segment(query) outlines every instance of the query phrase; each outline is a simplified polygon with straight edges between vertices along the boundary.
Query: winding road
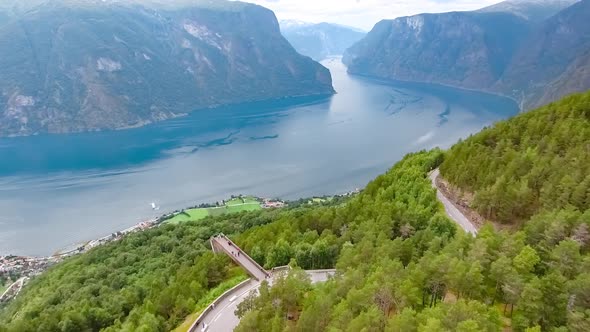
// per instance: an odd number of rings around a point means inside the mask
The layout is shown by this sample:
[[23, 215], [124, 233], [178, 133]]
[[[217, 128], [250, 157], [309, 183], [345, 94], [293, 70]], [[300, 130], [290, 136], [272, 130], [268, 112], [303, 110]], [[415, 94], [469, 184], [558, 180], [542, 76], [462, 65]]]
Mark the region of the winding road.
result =
[[[197, 327], [193, 332], [200, 332], [204, 331], [213, 332], [220, 332], [233, 331], [238, 325], [240, 320], [234, 313], [237, 308], [237, 305], [243, 301], [249, 295], [251, 291], [257, 291], [262, 283], [251, 278], [250, 281], [237, 289], [231, 295], [226, 297], [221, 301], [215, 305], [214, 309], [207, 313], [201, 320]], [[306, 271], [310, 277], [312, 283], [317, 283], [325, 281], [336, 272], [334, 271], [327, 270], [325, 271]], [[274, 277], [268, 280], [270, 285], [272, 285]]]
[[447, 215], [461, 227], [464, 231], [473, 235], [477, 235], [477, 230], [473, 224], [469, 220], [447, 197], [443, 194], [436, 184], [436, 180], [440, 174], [439, 169], [435, 169], [429, 176], [430, 180], [431, 178], [432, 185], [437, 191], [437, 198], [443, 205]]
[[[257, 292], [262, 283], [265, 279], [271, 286], [275, 279], [284, 273], [286, 269], [270, 271], [266, 270], [250, 257], [230, 239], [223, 234], [218, 234], [210, 239], [212, 250], [216, 253], [226, 254], [237, 264], [241, 266], [251, 277], [251, 278], [228, 291], [215, 300], [197, 319], [190, 328], [188, 332], [200, 332], [211, 331], [220, 332], [231, 331], [239, 325], [239, 319], [234, 313], [240, 303], [253, 291]], [[306, 271], [312, 283], [317, 283], [326, 281], [335, 274], [336, 270], [312, 270]]]
[[22, 277], [9, 286], [0, 297], [0, 302], [7, 301], [11, 298], [12, 298], [16, 297], [23, 287], [25, 282], [28, 280], [28, 277]]

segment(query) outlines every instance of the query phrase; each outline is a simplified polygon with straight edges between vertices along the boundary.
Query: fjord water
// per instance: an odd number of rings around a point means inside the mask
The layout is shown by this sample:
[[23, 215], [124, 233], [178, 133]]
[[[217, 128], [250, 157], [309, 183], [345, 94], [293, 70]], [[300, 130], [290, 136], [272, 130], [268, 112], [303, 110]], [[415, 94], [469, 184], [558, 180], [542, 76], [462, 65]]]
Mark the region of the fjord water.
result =
[[[0, 254], [48, 255], [65, 247], [100, 237], [169, 211], [203, 202], [211, 202], [239, 193], [292, 199], [314, 195], [340, 193], [360, 187], [387, 169], [408, 152], [440, 146], [444, 148], [494, 122], [518, 113], [518, 107], [512, 100], [486, 94], [423, 84], [383, 83], [348, 75], [338, 58], [323, 63], [331, 70], [337, 95], [330, 98], [312, 98], [241, 105], [193, 112], [187, 116], [136, 129], [107, 132], [0, 139]], [[151, 201], [161, 206], [162, 211], [152, 211]]]

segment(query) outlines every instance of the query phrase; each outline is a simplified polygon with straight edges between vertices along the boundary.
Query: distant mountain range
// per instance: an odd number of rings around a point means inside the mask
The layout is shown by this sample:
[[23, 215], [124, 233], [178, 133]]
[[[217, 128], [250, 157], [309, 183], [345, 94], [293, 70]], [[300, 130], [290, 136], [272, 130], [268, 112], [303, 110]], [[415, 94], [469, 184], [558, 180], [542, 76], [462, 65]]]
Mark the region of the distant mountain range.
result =
[[554, 15], [560, 11], [578, 2], [580, 0], [508, 0], [479, 10], [479, 12], [500, 12], [511, 13], [533, 22], [540, 22]]
[[287, 20], [285, 21], [280, 21], [281, 32], [299, 53], [310, 57], [317, 61], [321, 61], [327, 57], [335, 55], [342, 55], [346, 49], [363, 38], [366, 34], [366, 32], [351, 27], [328, 23], [320, 23], [316, 24], [297, 21]]
[[435, 14], [424, 14], [379, 22], [366, 37], [347, 50], [344, 59], [351, 73], [386, 79], [437, 83], [463, 88], [481, 90], [506, 95], [518, 101], [523, 109], [533, 108], [573, 92], [583, 91], [590, 88], [590, 1], [556, 0], [539, 1], [527, 0], [510, 0], [478, 11]]
[[196, 109], [228, 104], [296, 96], [332, 94], [331, 76], [326, 68], [306, 57], [299, 55], [280, 33], [279, 25], [273, 12], [262, 7], [238, 2], [177, 0], [173, 2], [159, 0], [0, 0], [0, 136], [6, 136], [89, 131], [133, 127], [177, 116]]

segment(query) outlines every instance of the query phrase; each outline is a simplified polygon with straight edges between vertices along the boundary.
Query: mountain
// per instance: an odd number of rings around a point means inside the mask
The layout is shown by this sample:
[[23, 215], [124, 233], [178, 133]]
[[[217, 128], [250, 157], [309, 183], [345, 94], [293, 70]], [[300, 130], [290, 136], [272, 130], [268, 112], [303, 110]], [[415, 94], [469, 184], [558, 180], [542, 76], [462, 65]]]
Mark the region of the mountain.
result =
[[346, 49], [363, 38], [366, 33], [354, 28], [335, 24], [327, 23], [312, 24], [295, 21], [280, 21], [282, 33], [285, 37], [299, 53], [309, 56], [318, 62], [329, 56], [336, 55], [342, 55]]
[[564, 10], [545, 21], [533, 31], [512, 60], [501, 80], [493, 87], [497, 91], [502, 91], [522, 100], [525, 105], [538, 106], [553, 101], [568, 93], [584, 91], [590, 87], [590, 25], [588, 21], [590, 17], [590, 0], [583, 0]]
[[508, 0], [479, 10], [479, 12], [500, 12], [511, 13], [534, 22], [540, 22], [556, 14], [560, 11], [570, 6], [579, 1], [580, 0]]
[[87, 131], [133, 127], [182, 115], [192, 110], [228, 104], [298, 96], [332, 94], [331, 76], [326, 68], [306, 57], [299, 55], [282, 35], [274, 13], [262, 7], [239, 2], [178, 0], [173, 2], [158, 0], [53, 0], [34, 0], [30, 1], [2, 0], [0, 6], [0, 136]]
[[[510, 1], [475, 12], [457, 12], [438, 14], [425, 14], [379, 22], [365, 38], [347, 50], [344, 59], [351, 73], [386, 79], [429, 82], [485, 91], [509, 96], [518, 101], [523, 109], [530, 109], [569, 94], [590, 88], [590, 72], [588, 66], [590, 27], [586, 22], [590, 17], [590, 0], [580, 1]], [[555, 13], [571, 2], [575, 4]]]
[[366, 37], [348, 50], [343, 60], [348, 65], [350, 73], [372, 76], [380, 78], [412, 81], [433, 82], [465, 88], [482, 89], [489, 87], [499, 79], [519, 46], [528, 34], [529, 22], [511, 14], [499, 13], [453, 12], [441, 14], [424, 14], [392, 20], [384, 20], [376, 24]]

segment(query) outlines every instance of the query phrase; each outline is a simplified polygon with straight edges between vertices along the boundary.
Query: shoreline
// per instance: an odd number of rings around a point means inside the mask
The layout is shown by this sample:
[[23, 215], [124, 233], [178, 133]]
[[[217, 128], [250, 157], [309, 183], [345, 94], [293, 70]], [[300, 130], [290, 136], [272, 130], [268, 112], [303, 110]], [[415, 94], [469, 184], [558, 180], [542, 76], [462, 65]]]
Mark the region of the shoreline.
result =
[[[234, 207], [246, 205], [255, 205], [254, 201], [259, 204], [260, 210], [273, 209], [281, 209], [291, 205], [297, 206], [301, 204], [322, 204], [336, 198], [351, 197], [359, 193], [361, 189], [356, 189], [340, 194], [328, 195], [311, 197], [290, 201], [285, 201], [280, 199], [266, 198], [249, 195], [232, 195], [230, 199], [214, 203], [203, 203], [175, 211], [162, 214], [160, 217], [142, 221], [132, 226], [120, 231], [116, 231], [106, 236], [82, 243], [73, 245], [68, 248], [49, 256], [4, 255], [0, 255], [0, 275], [15, 275], [26, 283], [29, 280], [42, 274], [49, 268], [54, 265], [58, 264], [69, 257], [81, 255], [97, 247], [121, 240], [125, 237], [129, 235], [165, 225], [175, 217], [190, 210], [201, 209], [217, 209]], [[227, 203], [241, 199], [243, 203], [231, 204]], [[2, 300], [9, 301], [16, 296], [18, 292], [13, 296]], [[243, 212], [245, 211], [234, 211], [227, 214]], [[251, 202], [245, 203], [246, 199]], [[175, 225], [171, 221], [170, 225]], [[210, 215], [201, 219], [212, 216]]]
[[[342, 197], [350, 197], [361, 191], [357, 189], [341, 194], [327, 195], [323, 196], [304, 198], [293, 201], [286, 201], [279, 199], [265, 198], [249, 195], [232, 195], [229, 199], [214, 203], [203, 203], [182, 209], [165, 213], [158, 217], [149, 220], [145, 220], [123, 230], [115, 231], [108, 235], [92, 240], [72, 245], [61, 251], [48, 256], [11, 255], [13, 254], [0, 255], [0, 274], [8, 274], [15, 273], [21, 278], [25, 278], [29, 279], [37, 276], [41, 274], [50, 267], [61, 262], [70, 257], [83, 254], [97, 247], [118, 241], [129, 235], [165, 225], [175, 217], [190, 210], [199, 209], [215, 209], [228, 208], [233, 206], [248, 205], [254, 205], [254, 202], [244, 203], [245, 198], [256, 202], [260, 205], [260, 210], [271, 209], [280, 209], [288, 206], [291, 204], [297, 206], [300, 202], [305, 201], [310, 204], [329, 202], [331, 198]], [[241, 199], [243, 203], [233, 204], [227, 204], [231, 201]], [[244, 211], [236, 211], [228, 213], [238, 213]]]
[[[260, 209], [279, 208], [286, 206], [285, 202], [278, 199], [271, 199], [248, 195], [232, 195], [230, 199], [224, 200], [213, 204], [209, 203], [203, 203], [189, 207], [165, 213], [158, 217], [141, 221], [123, 230], [118, 230], [99, 238], [71, 245], [51, 255], [47, 256], [18, 255], [10, 254], [0, 254], [0, 275], [15, 275], [19, 278], [29, 280], [43, 273], [52, 266], [57, 264], [70, 257], [81, 255], [97, 247], [121, 240], [127, 236], [136, 233], [159, 227], [176, 216], [189, 210], [201, 208], [226, 208], [239, 205], [233, 204], [228, 204], [231, 200], [246, 199], [254, 200], [259, 204]], [[256, 204], [252, 201], [251, 205]]]
[[484, 94], [493, 97], [505, 98], [513, 102], [518, 108], [520, 113], [526, 112], [523, 107], [523, 101], [519, 101], [513, 97], [494, 91], [477, 89], [473, 89], [446, 84], [442, 83], [423, 81], [416, 81], [395, 79], [391, 79], [368, 75], [364, 74], [354, 73], [349, 72], [347, 66], [347, 74], [351, 76], [368, 80], [381, 84], [412, 84], [427, 85], [442, 88], [447, 88], [467, 92], [472, 92]]
[[246, 100], [239, 102], [233, 102], [218, 104], [214, 104], [207, 106], [196, 106], [185, 112], [171, 113], [165, 118], [153, 120], [144, 120], [138, 123], [132, 124], [126, 124], [113, 128], [90, 128], [79, 130], [69, 130], [58, 132], [50, 132], [42, 131], [25, 134], [4, 134], [0, 133], [0, 140], [7, 140], [40, 136], [53, 136], [79, 134], [86, 134], [125, 131], [147, 127], [163, 122], [180, 118], [187, 117], [194, 113], [201, 111], [212, 110], [253, 105], [274, 102], [283, 102], [289, 105], [305, 105], [323, 102], [337, 94], [332, 85], [332, 92], [322, 92], [296, 95], [292, 95], [263, 99], [258, 99]]
[[[0, 254], [0, 258], [5, 257], [18, 257], [32, 259], [43, 259], [64, 256], [70, 256], [72, 252], [77, 252], [81, 246], [88, 246], [95, 242], [107, 239], [113, 235], [119, 233], [125, 235], [155, 227], [160, 226], [173, 217], [187, 210], [206, 207], [220, 209], [228, 206], [222, 205], [217, 206], [213, 203], [199, 203], [201, 204], [175, 210], [170, 212], [164, 213], [158, 217], [153, 218], [140, 221], [137, 223], [122, 230], [116, 230], [107, 235], [102, 236], [94, 239], [71, 244], [61, 249], [50, 255], [34, 255], [4, 254]], [[261, 208], [265, 201], [281, 201], [283, 200], [265, 198], [249, 195], [237, 195], [236, 198], [241, 197], [251, 197], [261, 202]]]
[[[74, 254], [79, 254], [85, 252], [95, 247], [121, 238], [127, 235], [137, 232], [142, 231], [161, 226], [176, 216], [189, 210], [202, 208], [217, 209], [226, 208], [233, 205], [225, 205], [229, 200], [238, 198], [249, 197], [257, 201], [263, 209], [268, 206], [267, 202], [284, 201], [265, 198], [249, 195], [238, 195], [233, 196], [229, 199], [214, 203], [202, 203], [181, 209], [178, 209], [171, 212], [164, 213], [158, 217], [141, 221], [122, 230], [118, 230], [99, 238], [70, 245], [60, 250], [49, 256], [20, 256], [23, 257], [37, 258], [56, 257], [68, 257]], [[79, 252], [81, 247], [84, 247], [83, 252]], [[155, 211], [159, 211], [159, 207]]]

